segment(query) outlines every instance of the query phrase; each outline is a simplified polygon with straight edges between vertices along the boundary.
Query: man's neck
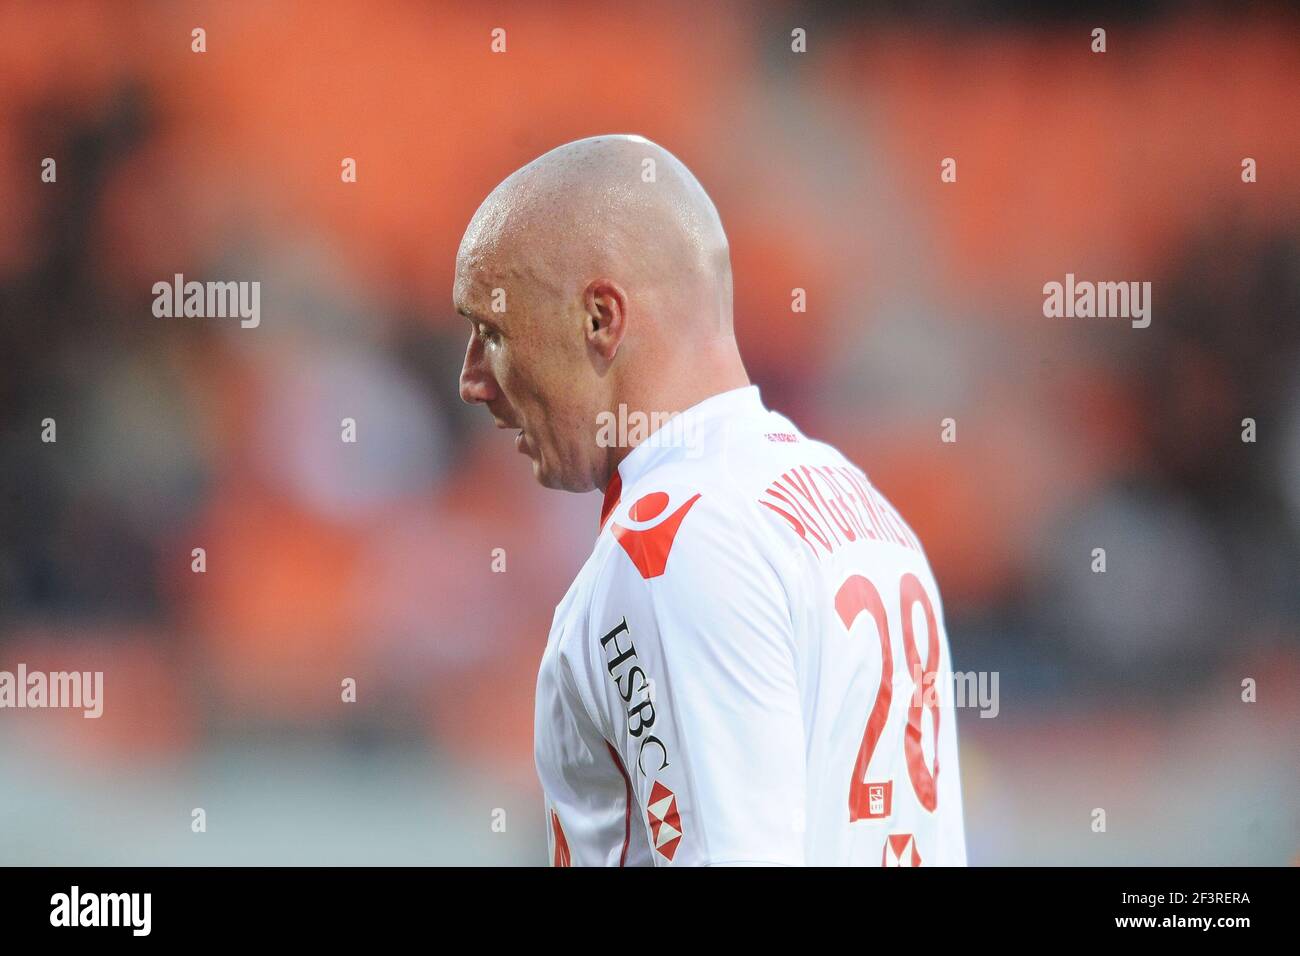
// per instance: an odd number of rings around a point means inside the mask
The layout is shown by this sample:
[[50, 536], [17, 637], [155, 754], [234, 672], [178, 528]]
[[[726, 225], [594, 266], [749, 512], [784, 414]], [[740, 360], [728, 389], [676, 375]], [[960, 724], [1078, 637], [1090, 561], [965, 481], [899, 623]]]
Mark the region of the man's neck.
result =
[[[628, 415], [638, 412], [645, 416], [647, 421], [660, 423], [716, 395], [751, 385], [749, 378], [737, 351], [731, 350], [730, 355], [719, 356], [713, 361], [693, 361], [689, 369], [674, 375], [671, 384], [660, 380], [641, 394], [625, 392], [612, 410], [619, 418], [619, 404], [623, 405]], [[608, 487], [619, 465], [636, 446], [653, 432], [629, 429], [629, 441], [616, 443], [608, 449], [608, 470], [603, 488]]]

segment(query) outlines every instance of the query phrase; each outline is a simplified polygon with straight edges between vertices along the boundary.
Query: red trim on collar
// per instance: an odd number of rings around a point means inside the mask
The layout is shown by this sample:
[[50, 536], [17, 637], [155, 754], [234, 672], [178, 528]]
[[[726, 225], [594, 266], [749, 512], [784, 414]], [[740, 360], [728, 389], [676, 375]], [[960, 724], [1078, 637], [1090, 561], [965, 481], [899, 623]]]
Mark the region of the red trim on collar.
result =
[[599, 530], [603, 531], [606, 522], [620, 501], [622, 484], [621, 476], [616, 468], [614, 473], [605, 491], [600, 518]]

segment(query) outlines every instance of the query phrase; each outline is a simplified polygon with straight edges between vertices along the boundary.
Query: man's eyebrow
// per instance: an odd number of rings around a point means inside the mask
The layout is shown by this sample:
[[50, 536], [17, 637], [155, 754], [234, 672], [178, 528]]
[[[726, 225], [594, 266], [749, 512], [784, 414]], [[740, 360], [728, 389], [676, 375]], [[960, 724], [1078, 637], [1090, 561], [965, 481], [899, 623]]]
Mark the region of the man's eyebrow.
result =
[[472, 310], [462, 306], [457, 306], [456, 311], [471, 322], [475, 326], [480, 325], [484, 325], [497, 332], [501, 332], [501, 326], [490, 318], [477, 316]]
[[473, 312], [473, 310], [462, 305], [458, 305], [455, 310], [473, 324], [484, 324], [496, 329], [496, 325], [488, 319], [481, 318]]

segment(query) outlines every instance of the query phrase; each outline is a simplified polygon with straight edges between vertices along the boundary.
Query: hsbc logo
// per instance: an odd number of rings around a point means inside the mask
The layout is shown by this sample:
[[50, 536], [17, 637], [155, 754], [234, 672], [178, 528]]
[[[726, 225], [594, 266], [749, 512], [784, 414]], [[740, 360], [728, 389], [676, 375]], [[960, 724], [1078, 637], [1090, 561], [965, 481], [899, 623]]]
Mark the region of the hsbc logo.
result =
[[[652, 682], [639, 662], [625, 616], [617, 626], [599, 640], [606, 657], [607, 668], [619, 696], [627, 705], [628, 735], [639, 743], [637, 765], [642, 775], [653, 774], [669, 766], [668, 753], [664, 744], [653, 732], [656, 716]], [[651, 766], [647, 770], [647, 759]]]
[[[654, 683], [639, 661], [626, 619], [622, 617], [619, 624], [600, 639], [608, 671], [619, 697], [627, 706], [628, 736], [637, 743], [637, 767], [642, 775], [652, 777], [670, 765], [669, 754], [664, 742], [653, 732], [657, 717], [655, 708]], [[671, 861], [683, 835], [682, 827], [675, 793], [660, 781], [655, 779], [647, 805], [647, 823], [655, 851]]]
[[882, 853], [882, 867], [920, 867], [922, 862], [913, 834], [888, 834]]
[[647, 810], [647, 821], [655, 851], [671, 861], [683, 835], [675, 794], [660, 782], [656, 781], [652, 789]]

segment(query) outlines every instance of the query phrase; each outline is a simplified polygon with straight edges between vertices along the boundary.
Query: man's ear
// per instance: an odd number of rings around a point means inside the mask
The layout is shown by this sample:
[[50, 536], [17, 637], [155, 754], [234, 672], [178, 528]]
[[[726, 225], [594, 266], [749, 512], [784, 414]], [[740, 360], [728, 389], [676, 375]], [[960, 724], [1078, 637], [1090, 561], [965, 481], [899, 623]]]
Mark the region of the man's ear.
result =
[[589, 346], [606, 362], [612, 362], [627, 331], [627, 297], [621, 286], [612, 280], [596, 279], [590, 282], [584, 291], [583, 300], [586, 325], [586, 336]]

